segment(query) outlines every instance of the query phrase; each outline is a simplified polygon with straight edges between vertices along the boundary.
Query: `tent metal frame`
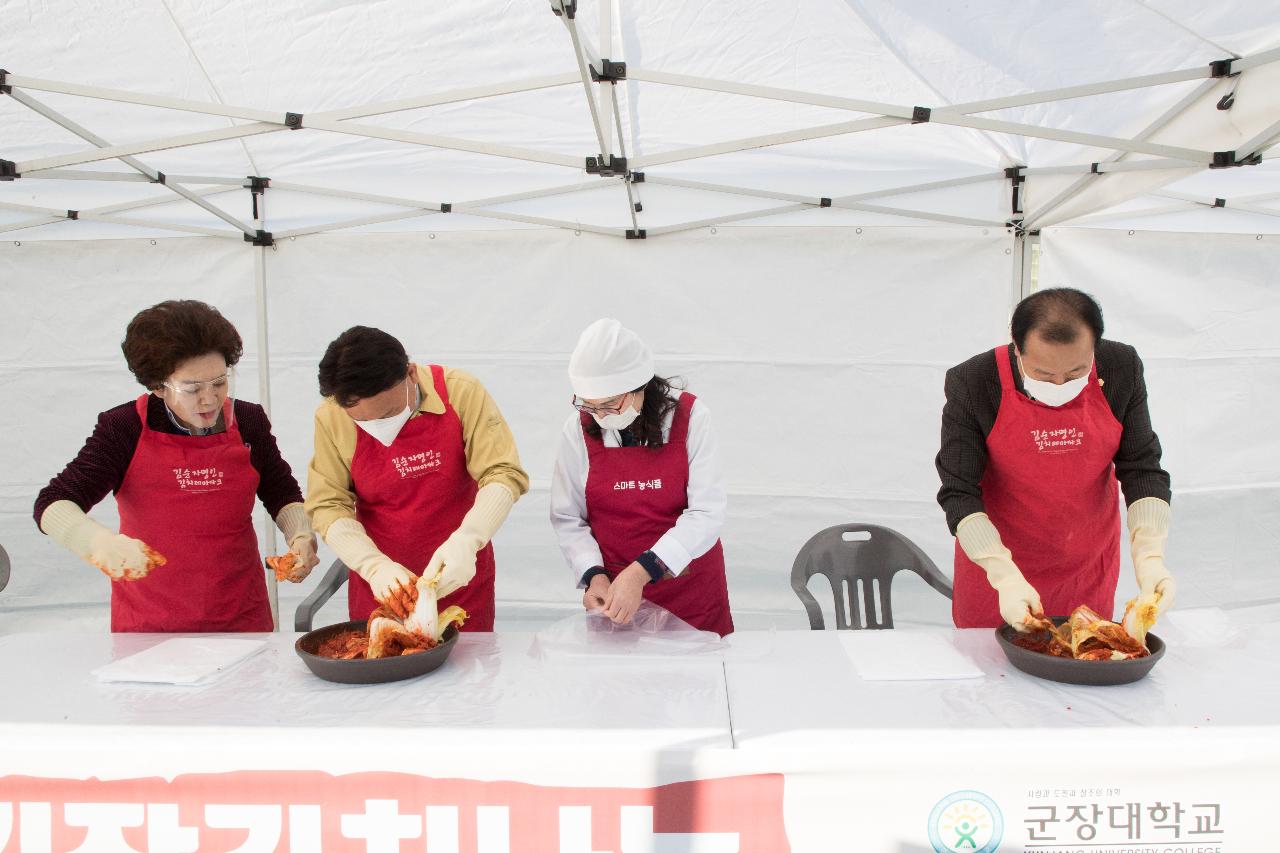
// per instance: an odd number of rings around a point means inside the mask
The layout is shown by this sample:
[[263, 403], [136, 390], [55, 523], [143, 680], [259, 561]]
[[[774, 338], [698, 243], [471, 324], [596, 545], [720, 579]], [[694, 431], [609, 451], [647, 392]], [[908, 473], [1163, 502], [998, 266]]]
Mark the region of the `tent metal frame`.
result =
[[[624, 237], [644, 237], [780, 214], [814, 206], [812, 201], [783, 192], [692, 181], [652, 174], [652, 167], [791, 143], [924, 123], [1051, 140], [1113, 151], [1104, 161], [1040, 168], [1019, 168], [1007, 177], [1015, 186], [1029, 175], [1079, 174], [1081, 179], [1024, 218], [1015, 213], [1004, 222], [863, 203], [868, 196], [818, 200], [817, 205], [972, 226], [1008, 225], [1017, 230], [1033, 230], [1051, 213], [1107, 173], [1132, 170], [1190, 169], [1255, 162], [1280, 139], [1280, 119], [1232, 152], [1219, 152], [1148, 142], [1158, 131], [1236, 73], [1280, 60], [1280, 49], [1165, 72], [932, 108], [874, 101], [635, 68], [604, 58], [577, 25], [572, 0], [549, 0], [568, 33], [577, 70], [316, 113], [274, 112], [244, 106], [176, 98], [0, 73], [0, 91], [92, 144], [91, 149], [8, 164], [13, 178], [157, 182], [238, 230], [248, 242], [310, 235], [454, 211], [484, 218]], [[139, 155], [288, 130], [308, 129], [583, 170], [584, 158], [553, 151], [370, 125], [355, 119], [571, 85], [583, 87], [595, 142], [596, 174], [622, 180], [630, 228], [612, 227], [492, 209], [505, 202], [494, 198], [455, 203], [381, 197], [378, 201], [407, 209], [271, 234], [225, 211], [189, 187], [205, 185], [250, 186], [248, 179], [219, 176], [167, 176], [135, 159]], [[864, 115], [847, 121], [627, 157], [622, 109], [616, 89], [620, 79], [843, 110]], [[1203, 82], [1132, 139], [1011, 122], [977, 115], [1011, 108], [1197, 80]], [[221, 117], [246, 124], [115, 145], [30, 95], [27, 89]], [[735, 196], [750, 195], [793, 203], [749, 214], [737, 213], [647, 229], [642, 227], [637, 184], [644, 180]], [[2, 226], [0, 232], [23, 230], [67, 218], [102, 219], [102, 211], [47, 211], [47, 215]], [[147, 221], [145, 226], [231, 238], [235, 233], [180, 223]], [[67, 168], [118, 159], [137, 174]], [[601, 43], [612, 47], [611, 3], [601, 4]], [[338, 198], [374, 200], [368, 194], [314, 187], [306, 190]], [[908, 186], [875, 191], [874, 198], [918, 191]], [[574, 191], [552, 186], [544, 195]], [[615, 162], [625, 165], [615, 173], [609, 167]], [[520, 198], [541, 197], [538, 190]], [[267, 182], [280, 190], [288, 184]]]

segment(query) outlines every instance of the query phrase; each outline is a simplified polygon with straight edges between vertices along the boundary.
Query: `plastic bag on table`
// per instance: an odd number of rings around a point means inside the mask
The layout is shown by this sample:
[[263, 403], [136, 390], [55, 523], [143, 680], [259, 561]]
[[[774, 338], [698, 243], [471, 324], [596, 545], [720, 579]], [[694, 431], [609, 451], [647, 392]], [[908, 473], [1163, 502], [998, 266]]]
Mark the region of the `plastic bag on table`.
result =
[[642, 601], [630, 623], [616, 624], [603, 614], [603, 610], [584, 611], [557, 622], [537, 633], [530, 648], [530, 655], [545, 659], [615, 657], [633, 659], [669, 658], [673, 656], [716, 656], [728, 647], [715, 632], [696, 629], [665, 609], [648, 601]]

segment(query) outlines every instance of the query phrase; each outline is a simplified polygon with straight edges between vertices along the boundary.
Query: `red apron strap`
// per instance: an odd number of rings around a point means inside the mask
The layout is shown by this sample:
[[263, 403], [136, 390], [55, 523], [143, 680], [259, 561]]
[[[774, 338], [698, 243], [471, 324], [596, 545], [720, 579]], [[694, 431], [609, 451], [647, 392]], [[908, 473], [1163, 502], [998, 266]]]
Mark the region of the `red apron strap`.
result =
[[668, 443], [675, 445], [686, 445], [691, 409], [696, 399], [695, 395], [683, 391], [678, 399], [670, 433]]
[[441, 365], [431, 364], [429, 367], [435, 390], [440, 397], [446, 409], [451, 408], [447, 388], [444, 377], [444, 371]]
[[1015, 390], [1015, 385], [1012, 370], [1012, 362], [1013, 358], [1008, 352], [1008, 345], [1004, 345], [999, 347], [995, 348], [994, 352], [997, 364], [1002, 391], [1007, 392]]

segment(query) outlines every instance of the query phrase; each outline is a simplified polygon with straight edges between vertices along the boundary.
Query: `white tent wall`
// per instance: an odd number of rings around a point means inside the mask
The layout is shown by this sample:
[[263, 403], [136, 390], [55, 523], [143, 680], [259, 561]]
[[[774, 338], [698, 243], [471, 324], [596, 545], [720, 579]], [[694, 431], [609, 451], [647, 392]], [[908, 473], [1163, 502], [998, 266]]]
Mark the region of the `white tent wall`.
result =
[[[559, 231], [327, 235], [282, 242], [265, 253], [273, 425], [285, 456], [302, 480], [310, 454], [318, 359], [328, 341], [356, 322], [378, 326], [400, 337], [414, 358], [467, 369], [484, 382], [510, 421], [534, 485], [497, 537], [499, 619], [528, 621], [574, 607], [578, 598], [548, 522], [548, 485], [561, 428], [570, 413], [566, 360], [580, 330], [599, 315], [618, 316], [650, 341], [661, 372], [682, 376], [712, 411], [731, 497], [725, 534], [732, 602], [744, 625], [805, 625], [803, 612], [789, 586], [790, 562], [808, 536], [825, 526], [852, 520], [888, 524], [917, 541], [949, 573], [951, 541], [935, 499], [934, 467], [944, 369], [1004, 336], [1011, 297], [1011, 241], [1005, 231], [967, 228], [788, 228], [716, 228], [640, 242]], [[34, 493], [79, 448], [96, 412], [135, 394], [117, 345], [129, 315], [162, 298], [189, 296], [213, 302], [237, 324], [252, 356], [256, 335], [252, 248], [206, 237], [165, 240], [7, 245], [0, 252], [10, 316], [37, 318], [20, 343], [5, 343], [6, 387], [38, 402], [10, 411], [6, 432], [32, 443], [8, 460], [0, 540], [14, 553], [14, 583], [0, 599], [1, 625], [60, 616], [53, 603], [73, 601], [104, 626], [106, 581], [37, 532], [29, 515]], [[949, 603], [913, 577], [896, 585], [902, 616], [943, 623]], [[88, 289], [114, 295], [85, 335], [52, 336], [50, 322], [76, 312]], [[281, 592], [282, 623], [314, 581]], [[256, 399], [255, 366], [240, 369], [241, 397]], [[94, 513], [111, 524], [110, 506]]]
[[[1273, 235], [1174, 233], [1055, 227], [1042, 232], [1039, 287], [1072, 286], [1093, 294], [1103, 305], [1107, 337], [1135, 345], [1144, 361], [1152, 421], [1164, 447], [1164, 462], [1173, 479], [1174, 519], [1167, 561], [1178, 582], [1180, 606], [1239, 604], [1280, 596], [1280, 449], [1274, 426], [1280, 422], [1280, 339], [1280, 239]], [[1133, 586], [1130, 570], [1122, 570], [1121, 599]]]

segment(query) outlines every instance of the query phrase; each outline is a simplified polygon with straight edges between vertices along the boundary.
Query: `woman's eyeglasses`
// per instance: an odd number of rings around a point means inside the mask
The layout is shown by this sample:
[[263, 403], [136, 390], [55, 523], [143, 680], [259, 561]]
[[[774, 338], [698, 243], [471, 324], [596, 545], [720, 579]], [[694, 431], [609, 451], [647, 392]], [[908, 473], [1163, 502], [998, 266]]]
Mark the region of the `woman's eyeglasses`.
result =
[[206, 388], [215, 393], [221, 393], [229, 387], [230, 381], [230, 372], [223, 375], [207, 381], [183, 381], [175, 384], [167, 382], [162, 383], [164, 387], [180, 395], [188, 397], [195, 397]]
[[571, 400], [571, 405], [580, 412], [604, 416], [622, 413], [627, 394], [624, 394], [596, 405], [591, 405], [574, 395]]

